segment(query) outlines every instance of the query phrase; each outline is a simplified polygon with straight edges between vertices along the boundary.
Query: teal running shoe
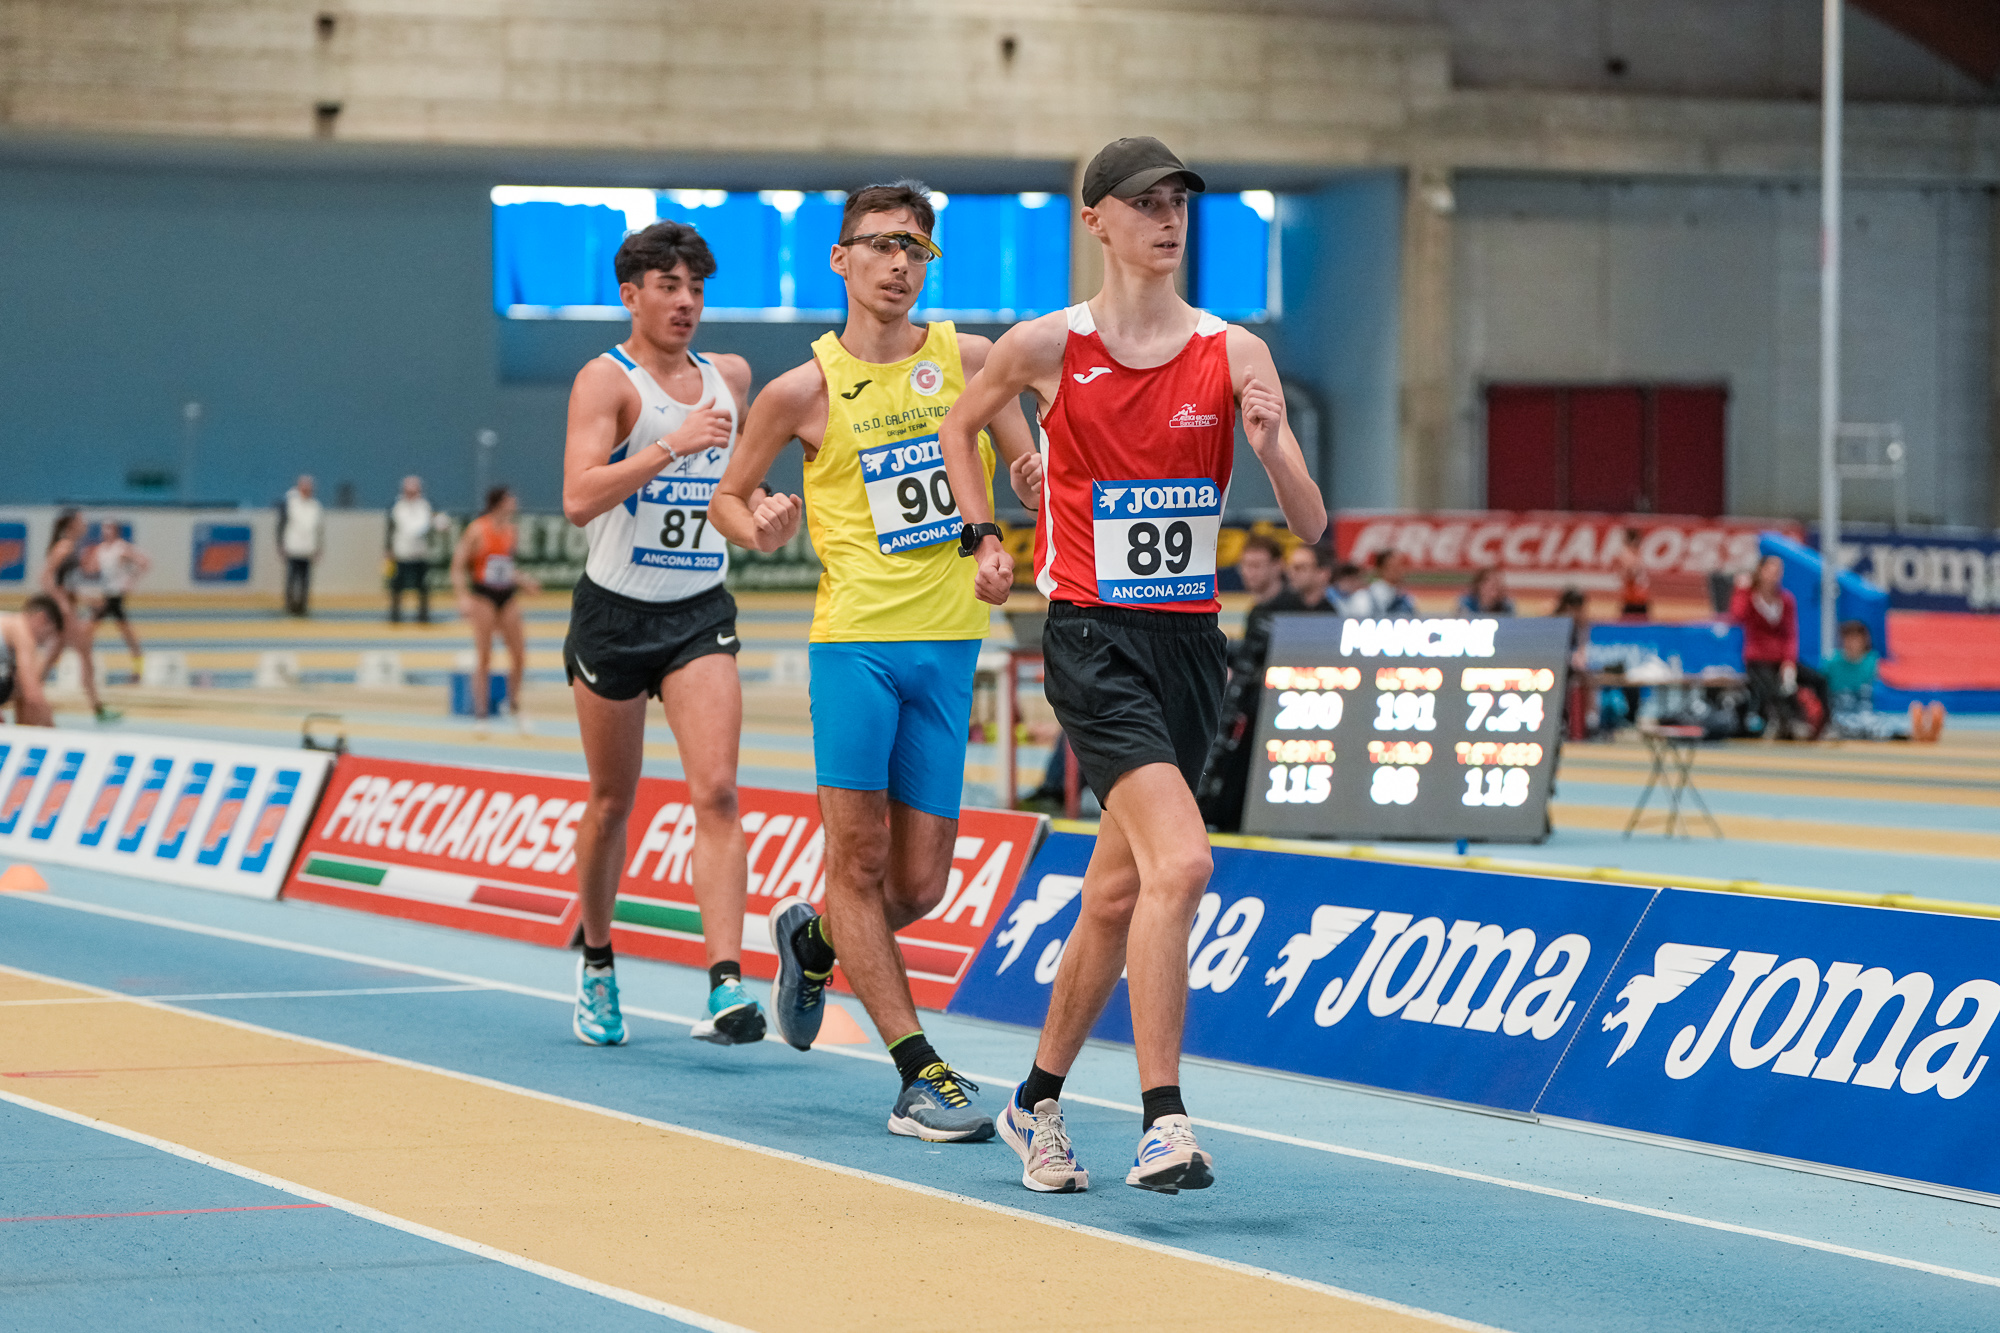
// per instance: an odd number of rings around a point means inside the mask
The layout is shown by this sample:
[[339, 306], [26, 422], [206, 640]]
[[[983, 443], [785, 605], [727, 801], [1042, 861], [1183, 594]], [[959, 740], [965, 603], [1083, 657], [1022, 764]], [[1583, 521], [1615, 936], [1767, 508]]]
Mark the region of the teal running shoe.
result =
[[588, 1044], [607, 1047], [626, 1043], [627, 1035], [620, 1008], [614, 970], [599, 975], [587, 974], [583, 959], [579, 957], [577, 965], [577, 997], [573, 1025], [577, 1038]]
[[791, 940], [796, 931], [818, 914], [803, 898], [791, 897], [773, 906], [769, 918], [769, 934], [780, 963], [772, 984], [771, 1015], [781, 1038], [798, 1050], [809, 1050], [818, 1034], [824, 1012], [822, 1000], [827, 977], [815, 979], [807, 975]]
[[761, 1041], [766, 1034], [766, 1021], [762, 1010], [749, 994], [738, 977], [729, 977], [713, 989], [707, 1003], [707, 1015], [691, 1027], [690, 1035], [695, 1039], [721, 1045], [746, 1044]]
[[983, 1142], [995, 1136], [994, 1120], [979, 1110], [965, 1094], [978, 1086], [940, 1061], [926, 1067], [912, 1084], [902, 1090], [887, 1122], [890, 1133], [935, 1142]]

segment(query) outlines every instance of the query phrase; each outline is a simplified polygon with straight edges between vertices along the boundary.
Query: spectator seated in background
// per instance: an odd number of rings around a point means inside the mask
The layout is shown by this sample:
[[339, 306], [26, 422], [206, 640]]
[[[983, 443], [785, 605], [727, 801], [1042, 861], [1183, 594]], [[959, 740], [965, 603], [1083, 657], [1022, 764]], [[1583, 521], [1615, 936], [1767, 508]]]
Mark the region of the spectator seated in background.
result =
[[[1764, 719], [1764, 734], [1779, 739], [1794, 739], [1800, 730], [1815, 739], [1826, 724], [1825, 681], [1819, 672], [1798, 662], [1798, 631], [1796, 599], [1782, 587], [1783, 560], [1771, 554], [1761, 559], [1752, 575], [1739, 576], [1728, 618], [1743, 628], [1745, 665], [1754, 713]], [[1816, 705], [1817, 718], [1807, 718], [1806, 707]]]
[[1873, 651], [1871, 633], [1863, 622], [1849, 620], [1840, 626], [1841, 651], [1824, 659], [1822, 667], [1828, 694], [1831, 734], [1846, 739], [1910, 739], [1935, 742], [1942, 733], [1945, 713], [1942, 703], [1934, 702], [1927, 707], [1912, 700], [1907, 716], [1877, 712], [1872, 705], [1880, 654]]
[[1273, 595], [1254, 606], [1246, 617], [1245, 632], [1232, 664], [1233, 671], [1261, 674], [1271, 618], [1275, 614], [1310, 612], [1333, 612], [1337, 609], [1329, 595], [1334, 562], [1332, 552], [1324, 546], [1301, 543], [1294, 547], [1282, 566], [1283, 586]]
[[1328, 597], [1335, 610], [1346, 617], [1372, 614], [1372, 603], [1367, 594], [1369, 571], [1362, 566], [1349, 562], [1341, 562], [1332, 570], [1332, 583]]
[[1460, 614], [1467, 616], [1511, 616], [1515, 614], [1515, 607], [1508, 594], [1504, 573], [1498, 566], [1488, 566], [1477, 573], [1459, 603]]
[[1410, 570], [1408, 557], [1393, 548], [1377, 552], [1372, 558], [1373, 579], [1362, 596], [1356, 596], [1346, 613], [1354, 616], [1379, 618], [1416, 616], [1418, 612], [1415, 603], [1402, 586]]
[[1244, 589], [1259, 604], [1277, 595], [1284, 588], [1285, 570], [1285, 554], [1283, 546], [1274, 538], [1259, 534], [1246, 537], [1235, 567]]

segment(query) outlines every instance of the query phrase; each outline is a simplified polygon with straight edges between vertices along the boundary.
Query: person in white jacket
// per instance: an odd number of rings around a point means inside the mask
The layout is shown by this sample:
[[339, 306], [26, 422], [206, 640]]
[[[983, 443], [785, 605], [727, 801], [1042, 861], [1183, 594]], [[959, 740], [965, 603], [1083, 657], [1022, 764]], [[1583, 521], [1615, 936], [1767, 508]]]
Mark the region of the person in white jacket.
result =
[[436, 514], [424, 494], [422, 478], [412, 475], [404, 478], [399, 497], [390, 509], [387, 535], [388, 553], [394, 565], [394, 575], [390, 590], [389, 621], [401, 623], [403, 594], [407, 590], [415, 591], [417, 602], [417, 622], [429, 624], [430, 535], [438, 525]]
[[324, 548], [325, 508], [315, 497], [315, 481], [311, 475], [301, 475], [278, 506], [278, 543], [287, 563], [284, 604], [289, 615], [307, 615], [312, 566]]

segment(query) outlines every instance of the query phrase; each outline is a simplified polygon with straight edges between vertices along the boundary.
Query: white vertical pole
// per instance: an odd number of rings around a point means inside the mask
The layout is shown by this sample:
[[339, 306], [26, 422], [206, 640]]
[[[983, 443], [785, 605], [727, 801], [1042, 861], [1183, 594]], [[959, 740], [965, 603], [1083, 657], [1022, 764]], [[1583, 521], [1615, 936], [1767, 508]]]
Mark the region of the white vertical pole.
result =
[[1840, 312], [1843, 65], [1843, 0], [1824, 0], [1823, 66], [1822, 202], [1820, 260], [1820, 485], [1822, 573], [1820, 629], [1820, 653], [1832, 651], [1836, 624], [1840, 534], [1840, 494], [1836, 450], [1840, 411]]

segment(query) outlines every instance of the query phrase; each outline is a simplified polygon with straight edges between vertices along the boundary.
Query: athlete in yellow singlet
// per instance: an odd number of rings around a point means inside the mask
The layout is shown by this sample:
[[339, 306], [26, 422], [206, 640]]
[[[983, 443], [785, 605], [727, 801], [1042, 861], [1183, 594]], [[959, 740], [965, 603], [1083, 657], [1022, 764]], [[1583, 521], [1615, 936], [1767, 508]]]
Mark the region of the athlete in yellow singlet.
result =
[[[809, 1048], [820, 1029], [822, 991], [837, 959], [895, 1059], [904, 1086], [889, 1119], [890, 1131], [935, 1142], [990, 1139], [994, 1123], [967, 1098], [965, 1085], [936, 1054], [919, 1026], [895, 932], [926, 915], [944, 897], [956, 837], [975, 663], [989, 617], [973, 593], [973, 562], [959, 557], [960, 515], [937, 448], [938, 425], [993, 344], [943, 322], [917, 326], [909, 320], [929, 264], [942, 256], [931, 238], [935, 215], [923, 186], [903, 181], [850, 194], [829, 263], [848, 285], [848, 323], [814, 344], [814, 359], [775, 379], [757, 398], [710, 508], [710, 523], [736, 544], [774, 550], [796, 524], [796, 497], [752, 495], [780, 450], [795, 437], [805, 446], [805, 519], [823, 566], [809, 648], [818, 794], [827, 839], [825, 915], [796, 898], [773, 908], [770, 931], [780, 959], [771, 1015], [781, 1035], [799, 1050]], [[1040, 461], [1018, 406], [997, 416], [979, 442], [989, 505], [996, 447], [1024, 504], [1038, 504]]]

